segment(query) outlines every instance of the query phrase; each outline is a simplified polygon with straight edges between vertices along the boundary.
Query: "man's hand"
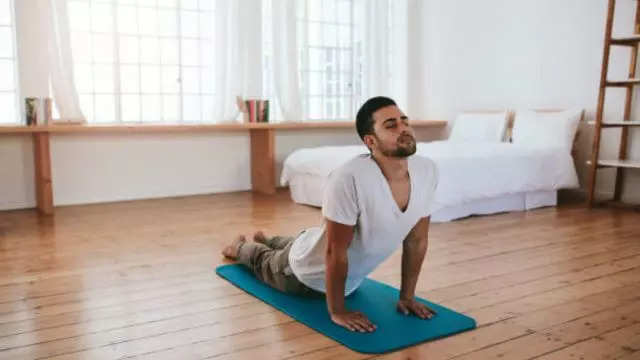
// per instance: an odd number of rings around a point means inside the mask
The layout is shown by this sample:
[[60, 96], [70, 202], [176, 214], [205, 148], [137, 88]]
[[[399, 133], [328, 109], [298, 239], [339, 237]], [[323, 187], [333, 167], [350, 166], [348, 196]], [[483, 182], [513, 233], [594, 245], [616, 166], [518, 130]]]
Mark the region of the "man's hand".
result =
[[331, 314], [331, 320], [335, 323], [351, 331], [368, 332], [372, 332], [376, 330], [377, 326], [370, 321], [364, 314], [360, 312], [344, 311], [345, 312], [335, 313]]
[[436, 313], [434, 310], [424, 304], [413, 299], [407, 300], [400, 299], [397, 303], [396, 307], [398, 311], [406, 315], [413, 314], [417, 316], [422, 319], [431, 319]]

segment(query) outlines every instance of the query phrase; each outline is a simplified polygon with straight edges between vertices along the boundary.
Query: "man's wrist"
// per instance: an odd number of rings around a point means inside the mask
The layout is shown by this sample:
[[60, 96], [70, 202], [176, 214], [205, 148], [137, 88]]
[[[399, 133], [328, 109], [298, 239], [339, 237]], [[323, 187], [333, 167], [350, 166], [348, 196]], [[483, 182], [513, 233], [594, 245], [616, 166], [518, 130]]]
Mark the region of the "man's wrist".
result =
[[328, 309], [329, 315], [334, 315], [344, 313], [346, 312], [346, 309], [342, 308], [343, 309]]
[[329, 314], [333, 315], [334, 314], [342, 313], [346, 312], [346, 308], [345, 308], [344, 304], [340, 305], [336, 305], [328, 304], [327, 309], [329, 313]]

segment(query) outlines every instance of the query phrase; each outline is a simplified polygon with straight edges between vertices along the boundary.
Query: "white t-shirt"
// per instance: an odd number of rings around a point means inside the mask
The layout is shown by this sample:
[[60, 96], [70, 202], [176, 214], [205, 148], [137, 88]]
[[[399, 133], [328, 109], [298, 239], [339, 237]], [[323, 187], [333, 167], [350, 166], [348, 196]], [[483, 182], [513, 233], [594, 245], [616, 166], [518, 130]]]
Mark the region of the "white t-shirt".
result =
[[[348, 249], [348, 271], [345, 287], [346, 296], [354, 291], [364, 279], [370, 273], [399, 247], [412, 229], [421, 218], [430, 216], [436, 208], [434, 196], [438, 181], [438, 175], [436, 165], [432, 160], [415, 155], [408, 158], [408, 168], [410, 179], [410, 191], [409, 200], [406, 210], [402, 212], [394, 199], [389, 185], [380, 168], [368, 153], [356, 157], [331, 173], [325, 189], [322, 211], [324, 218], [346, 225], [355, 225], [354, 236]], [[301, 282], [317, 291], [326, 292], [325, 279], [326, 222], [320, 227], [316, 227], [305, 230], [296, 238], [290, 250], [289, 259], [292, 271]]]

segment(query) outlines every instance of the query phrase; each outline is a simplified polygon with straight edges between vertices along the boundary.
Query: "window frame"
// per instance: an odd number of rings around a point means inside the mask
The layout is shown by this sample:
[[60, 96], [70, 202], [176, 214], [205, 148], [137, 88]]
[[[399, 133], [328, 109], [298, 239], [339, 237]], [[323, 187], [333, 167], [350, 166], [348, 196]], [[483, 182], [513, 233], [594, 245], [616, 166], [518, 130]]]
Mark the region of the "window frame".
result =
[[[207, 101], [215, 96], [215, 91], [212, 87], [210, 91], [204, 90], [203, 81], [208, 74], [207, 80], [213, 81], [214, 70], [211, 63], [204, 63], [202, 59], [203, 49], [207, 42], [213, 50], [215, 36], [213, 30], [207, 35], [203, 33], [201, 23], [204, 16], [215, 18], [215, 5], [202, 6], [203, 0], [197, 1], [195, 7], [187, 6], [176, 0], [173, 6], [164, 6], [157, 2], [148, 5], [136, 3], [124, 4], [114, 0], [109, 1], [81, 0], [66, 0], [68, 5], [74, 2], [88, 5], [88, 30], [79, 30], [71, 26], [72, 21], [70, 13], [70, 43], [73, 49], [73, 35], [79, 33], [88, 36], [91, 42], [89, 50], [90, 61], [76, 59], [74, 54], [73, 67], [89, 66], [91, 75], [91, 91], [80, 91], [76, 85], [79, 98], [90, 97], [91, 109], [83, 108], [89, 124], [167, 123], [208, 123], [212, 121], [205, 116], [205, 108], [209, 105]], [[160, 11], [171, 10], [174, 14], [175, 34], [165, 35], [159, 29], [159, 23], [156, 23], [156, 33], [142, 33], [140, 26], [140, 9], [151, 9], [156, 12], [157, 20]], [[109, 5], [112, 12], [111, 30], [107, 32], [96, 30], [93, 24], [93, 4]], [[97, 91], [95, 82], [96, 66], [107, 65], [112, 67], [113, 75], [113, 87], [112, 92]], [[106, 62], [96, 61], [94, 38], [97, 34], [111, 37], [113, 59]], [[100, 121], [96, 116], [96, 96], [108, 95], [113, 97], [113, 106], [114, 118]], [[131, 8], [136, 14], [136, 33], [123, 32], [118, 25], [121, 8]], [[158, 42], [157, 57], [153, 63], [145, 63], [141, 58], [142, 48], [141, 39], [152, 39]], [[121, 40], [128, 37], [135, 38], [137, 45], [137, 61], [129, 62], [123, 60]], [[183, 35], [182, 17], [185, 12], [194, 12], [198, 20], [197, 27], [197, 37]], [[145, 67], [155, 68], [155, 72], [158, 77], [157, 92], [147, 92], [143, 90], [143, 71]], [[197, 65], [185, 65], [183, 55], [184, 42], [191, 40], [197, 42]], [[124, 90], [122, 67], [136, 68], [137, 74], [137, 91]], [[162, 54], [162, 41], [167, 39], [176, 42], [176, 63], [163, 63]], [[197, 91], [192, 93], [185, 92], [184, 81], [184, 68], [196, 68]], [[166, 68], [177, 68], [176, 92], [167, 91], [162, 81]], [[185, 115], [185, 99], [190, 96], [198, 98], [198, 120], [188, 119]], [[123, 102], [129, 96], [137, 98], [137, 114], [134, 120], [125, 119], [125, 112]], [[156, 97], [158, 108], [155, 119], [145, 119], [145, 97]], [[175, 117], [168, 117], [164, 110], [166, 97], [175, 97], [177, 102]]]
[[[361, 97], [362, 83], [361, 73], [355, 67], [359, 65], [356, 60], [357, 45], [355, 34], [356, 30], [355, 15], [355, 0], [349, 0], [350, 6], [349, 20], [345, 23], [338, 20], [339, 16], [337, 2], [346, 0], [335, 0], [335, 18], [331, 21], [324, 19], [319, 20], [311, 18], [309, 2], [315, 0], [307, 0], [303, 2], [304, 9], [301, 17], [297, 13], [296, 20], [298, 34], [304, 39], [299, 49], [299, 63], [301, 98], [306, 121], [351, 121], [356, 111], [355, 105], [357, 97]], [[332, 26], [337, 28], [346, 27], [350, 28], [349, 46], [341, 46], [338, 41], [333, 45], [327, 45], [323, 35], [323, 44], [310, 44], [308, 31], [309, 25]], [[333, 69], [326, 71], [326, 64], [324, 70], [311, 69], [310, 56], [312, 49], [319, 50], [324, 53], [325, 59], [329, 51], [333, 51], [335, 57]], [[311, 85], [312, 74], [320, 74], [322, 91], [318, 94], [312, 94]], [[341, 69], [340, 59], [343, 51], [349, 52], [349, 70], [345, 71]], [[315, 114], [311, 113], [311, 100], [320, 98], [321, 114]], [[332, 95], [327, 92], [327, 86], [334, 86], [335, 90]], [[331, 85], [327, 79], [330, 74], [336, 76]], [[345, 81], [345, 88], [350, 88], [350, 93], [344, 93], [342, 86]], [[327, 111], [330, 104], [333, 108], [331, 112]], [[336, 31], [337, 41], [339, 38], [339, 31]], [[338, 110], [340, 101], [342, 110]]]

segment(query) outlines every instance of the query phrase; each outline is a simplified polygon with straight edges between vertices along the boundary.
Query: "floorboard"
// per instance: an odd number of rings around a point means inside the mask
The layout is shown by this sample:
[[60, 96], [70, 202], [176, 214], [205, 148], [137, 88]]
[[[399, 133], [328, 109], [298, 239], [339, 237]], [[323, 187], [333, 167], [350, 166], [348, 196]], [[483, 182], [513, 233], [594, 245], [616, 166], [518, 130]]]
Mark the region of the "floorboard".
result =
[[[479, 322], [476, 330], [379, 356], [356, 353], [310, 329], [215, 276], [213, 269], [226, 261], [219, 254], [224, 245], [239, 233], [295, 234], [305, 227], [317, 226], [322, 219], [318, 209], [291, 203], [287, 191], [280, 191], [271, 197], [246, 192], [56, 208], [55, 217], [41, 217], [31, 210], [0, 212], [0, 359], [307, 359], [640, 359], [640, 219], [635, 212], [612, 208], [589, 210], [575, 203], [526, 212], [477, 217], [431, 226], [429, 251], [417, 288], [417, 294], [472, 316]], [[399, 286], [401, 253], [396, 252], [372, 274], [372, 278]]]

